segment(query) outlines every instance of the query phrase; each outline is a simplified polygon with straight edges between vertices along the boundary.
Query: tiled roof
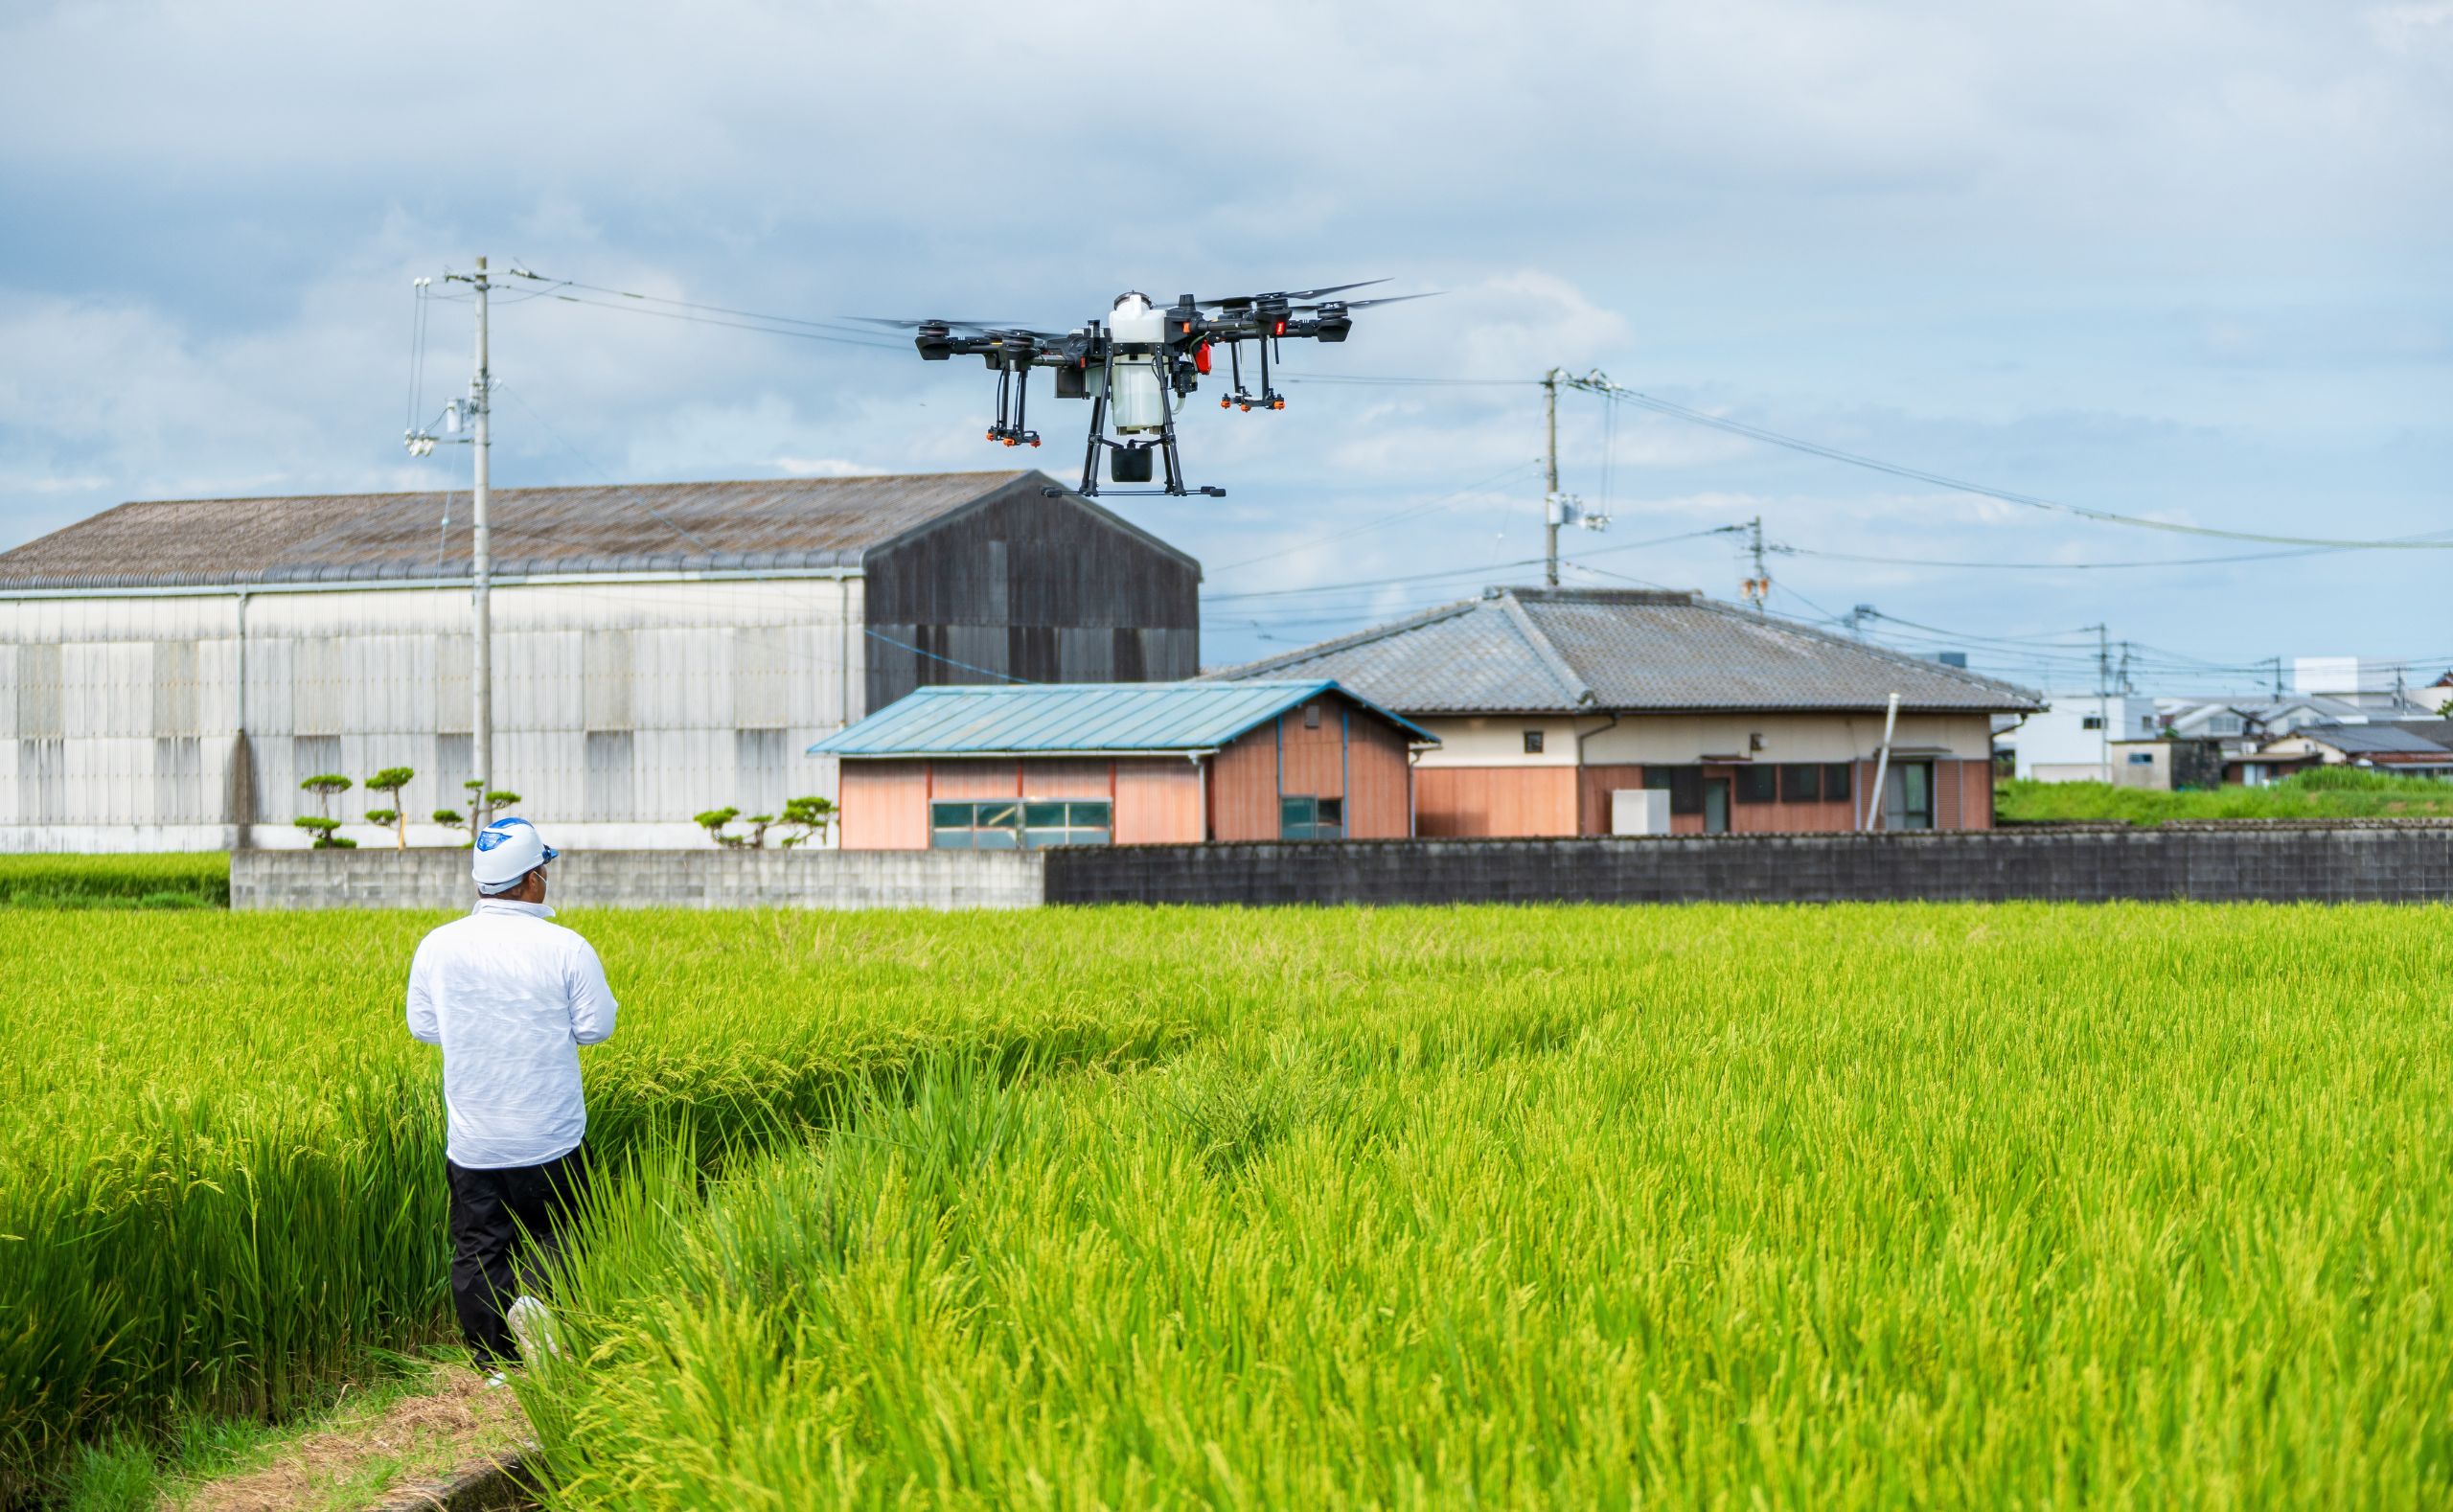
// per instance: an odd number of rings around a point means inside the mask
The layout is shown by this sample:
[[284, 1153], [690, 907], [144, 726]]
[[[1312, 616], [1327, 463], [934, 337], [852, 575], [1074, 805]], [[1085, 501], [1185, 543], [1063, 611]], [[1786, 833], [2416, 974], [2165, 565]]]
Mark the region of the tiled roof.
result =
[[[1031, 470], [892, 476], [497, 489], [489, 498], [493, 571], [502, 577], [631, 571], [860, 568], [865, 553], [930, 521], [1022, 483], [1053, 484]], [[0, 594], [11, 589], [311, 583], [466, 577], [470, 569], [470, 495], [458, 492], [158, 501], [125, 504], [0, 555]]]
[[1326, 676], [1406, 715], [1672, 710], [1881, 709], [1894, 691], [1908, 711], [2024, 712], [2043, 707], [2038, 695], [2006, 682], [1685, 593], [1645, 590], [1508, 588], [1353, 635], [1214, 675], [1221, 679]]
[[1436, 745], [1436, 738], [1323, 678], [1302, 681], [924, 686], [885, 709], [809, 747], [809, 753], [874, 758], [1020, 754], [1163, 753], [1213, 750], [1293, 707], [1333, 693], [1394, 722], [1418, 741]]
[[2304, 738], [2321, 743], [2349, 755], [2387, 758], [2453, 760], [2453, 752], [2439, 739], [2430, 738], [2436, 731], [2413, 727], [2419, 725], [2444, 727], [2446, 721], [2385, 722], [2352, 724], [2321, 724], [2302, 726], [2286, 738]]

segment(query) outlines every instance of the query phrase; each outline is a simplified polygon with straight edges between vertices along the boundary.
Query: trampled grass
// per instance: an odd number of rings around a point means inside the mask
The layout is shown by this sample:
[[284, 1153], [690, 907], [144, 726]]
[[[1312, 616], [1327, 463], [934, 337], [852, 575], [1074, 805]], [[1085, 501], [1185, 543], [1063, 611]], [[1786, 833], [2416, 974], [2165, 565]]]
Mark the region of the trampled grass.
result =
[[[649, 1175], [612, 1187], [601, 1232], [561, 1302], [585, 1369], [539, 1373], [522, 1390], [553, 1451], [557, 1505], [1745, 1502], [2411, 1504], [2453, 1496], [2453, 1340], [2441, 1311], [2453, 1238], [2449, 911], [2374, 907], [1916, 906], [1055, 913], [971, 917], [603, 915], [584, 919], [626, 1000], [623, 1034], [587, 1065], [599, 1146]], [[440, 1142], [432, 1061], [399, 1034], [396, 986], [420, 918], [170, 916], [117, 921], [122, 951], [96, 965], [68, 916], [0, 918], [0, 1089], [12, 1112], [0, 1242], [0, 1398], [29, 1455], [90, 1412], [132, 1424], [198, 1399], [271, 1410], [348, 1340], [393, 1343], [442, 1325]], [[82, 1283], [95, 1305], [43, 1310]]]

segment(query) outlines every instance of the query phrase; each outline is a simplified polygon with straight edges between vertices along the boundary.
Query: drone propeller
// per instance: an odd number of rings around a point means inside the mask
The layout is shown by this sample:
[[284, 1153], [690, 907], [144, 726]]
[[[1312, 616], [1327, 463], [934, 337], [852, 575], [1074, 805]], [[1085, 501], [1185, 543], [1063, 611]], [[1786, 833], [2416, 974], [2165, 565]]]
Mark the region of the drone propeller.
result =
[[1352, 283], [1289, 291], [1275, 291], [1263, 294], [1193, 301], [1198, 306], [1225, 309], [1241, 309], [1255, 305], [1316, 300], [1326, 295], [1388, 281], [1386, 277]]
[[943, 319], [937, 318], [912, 319], [853, 316], [841, 318], [903, 330], [918, 330], [932, 326], [968, 330], [987, 333], [1022, 330], [1017, 323]]
[[1418, 293], [1376, 297], [1348, 301], [1330, 301], [1316, 305], [1297, 307], [1305, 309], [1340, 309], [1349, 310], [1428, 297], [1435, 297], [1446, 291], [1426, 291]]

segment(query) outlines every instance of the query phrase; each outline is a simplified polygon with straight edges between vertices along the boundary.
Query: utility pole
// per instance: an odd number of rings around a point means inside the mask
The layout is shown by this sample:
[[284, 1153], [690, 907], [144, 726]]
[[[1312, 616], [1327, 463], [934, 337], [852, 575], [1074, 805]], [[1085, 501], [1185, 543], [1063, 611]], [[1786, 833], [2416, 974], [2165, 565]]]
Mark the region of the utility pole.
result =
[[472, 274], [447, 274], [448, 281], [470, 284], [474, 297], [474, 376], [466, 409], [473, 421], [472, 544], [473, 674], [472, 761], [477, 787], [471, 796], [471, 811], [478, 828], [491, 821], [491, 794], [493, 790], [491, 620], [490, 615], [490, 381], [488, 337], [488, 295], [491, 287], [485, 257], [479, 256]]
[[1559, 479], [1557, 443], [1557, 390], [1564, 370], [1554, 367], [1547, 372], [1542, 380], [1546, 393], [1547, 463], [1546, 485], [1545, 569], [1547, 586], [1557, 587], [1560, 584], [1558, 539], [1563, 512]]
[[2111, 663], [2107, 626], [2101, 622], [2093, 627], [2098, 636], [2098, 721], [2099, 735], [2099, 763], [2105, 783], [2109, 784], [2114, 780], [2109, 759], [2110, 699]]
[[1765, 561], [1765, 552], [1760, 516], [1756, 515], [1749, 521], [1754, 575], [1743, 584], [1743, 594], [1752, 604], [1758, 616], [1765, 614], [1771, 581]]

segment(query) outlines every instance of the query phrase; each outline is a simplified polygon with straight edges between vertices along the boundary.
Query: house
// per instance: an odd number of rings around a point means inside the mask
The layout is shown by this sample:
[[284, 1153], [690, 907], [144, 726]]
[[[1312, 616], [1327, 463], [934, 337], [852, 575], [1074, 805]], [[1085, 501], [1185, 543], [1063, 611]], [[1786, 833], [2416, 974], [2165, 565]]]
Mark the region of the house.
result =
[[2226, 753], [2222, 741], [2212, 738], [2185, 738], [2167, 735], [2144, 740], [2115, 741], [2109, 744], [2113, 786], [2166, 791], [2212, 790], [2227, 781]]
[[2120, 760], [2111, 748], [2117, 744], [2153, 739], [2162, 727], [2154, 700], [2132, 694], [2052, 693], [2049, 708], [2030, 716], [2002, 739], [2003, 745], [2014, 752], [2013, 776], [2043, 782], [2085, 781], [2115, 782]]
[[811, 747], [811, 754], [839, 763], [843, 813], [841, 844], [848, 849], [1034, 849], [1064, 845], [1404, 837], [1412, 834], [1412, 756], [1438, 744], [1431, 733], [1327, 679], [1232, 683], [928, 687]]
[[[692, 814], [725, 805], [769, 813], [790, 795], [835, 795], [833, 763], [803, 758], [807, 745], [925, 684], [1004, 679], [1169, 680], [1197, 673], [1199, 565], [1190, 557], [1033, 470], [981, 473], [498, 490], [492, 496], [493, 782], [565, 845], [705, 845]], [[300, 843], [301, 779], [401, 766], [418, 773], [398, 806], [415, 818], [465, 805], [473, 766], [470, 553], [467, 494], [430, 493], [127, 503], [0, 556], [0, 850], [199, 849]], [[448, 843], [457, 831], [413, 822], [413, 843]], [[389, 836], [359, 826], [342, 833], [377, 844]]]
[[2404, 774], [2453, 778], [2453, 719], [2307, 726], [2269, 743], [2251, 755], [2229, 763], [2240, 783], [2251, 786], [2262, 785], [2285, 773], [2317, 766], [2349, 766]]
[[[1328, 678], [1439, 737], [1419, 758], [1414, 776], [1416, 829], [1423, 836], [1566, 836], [1612, 833], [1616, 815], [1643, 813], [1651, 805], [1618, 800], [1618, 792], [1663, 792], [1672, 833], [1990, 827], [1991, 719], [1998, 713], [2032, 713], [2042, 706], [2036, 695], [1975, 674], [1682, 592], [1509, 587], [1211, 676], [1225, 682]], [[1882, 747], [1887, 705], [1895, 693], [1901, 707], [1887, 756]], [[1878, 764], [1884, 767], [1883, 791], [1871, 790]]]

